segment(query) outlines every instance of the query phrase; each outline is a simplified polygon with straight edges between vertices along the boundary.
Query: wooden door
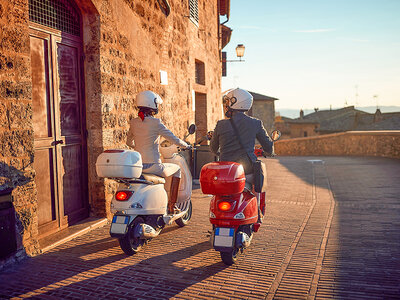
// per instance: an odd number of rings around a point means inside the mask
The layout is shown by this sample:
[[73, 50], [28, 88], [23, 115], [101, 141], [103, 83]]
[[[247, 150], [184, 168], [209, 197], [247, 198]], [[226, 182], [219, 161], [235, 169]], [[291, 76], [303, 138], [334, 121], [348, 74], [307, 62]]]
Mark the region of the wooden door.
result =
[[85, 143], [83, 125], [82, 87], [81, 64], [82, 53], [80, 41], [58, 37], [54, 37], [53, 49], [54, 57], [53, 65], [55, 65], [54, 72], [55, 106], [56, 140], [61, 141], [59, 154], [57, 159], [59, 190], [59, 200], [61, 204], [60, 214], [64, 217], [61, 220], [61, 227], [75, 222], [87, 216], [86, 193], [86, 176]]
[[33, 113], [34, 145], [35, 149], [34, 166], [36, 173], [35, 180], [38, 192], [38, 212], [39, 234], [43, 236], [64, 228], [88, 216], [87, 192], [86, 143], [84, 132], [83, 87], [82, 80], [81, 52], [82, 46], [79, 38], [49, 29], [35, 24], [31, 24], [30, 38], [31, 50]]

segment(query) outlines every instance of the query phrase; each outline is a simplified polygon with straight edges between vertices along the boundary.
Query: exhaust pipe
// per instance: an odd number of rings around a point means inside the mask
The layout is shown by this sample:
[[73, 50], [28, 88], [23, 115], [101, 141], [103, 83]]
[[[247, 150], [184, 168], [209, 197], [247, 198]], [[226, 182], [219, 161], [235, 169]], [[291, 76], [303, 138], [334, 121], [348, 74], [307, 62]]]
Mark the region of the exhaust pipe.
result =
[[247, 248], [249, 246], [250, 246], [253, 235], [250, 236], [243, 232], [239, 231], [237, 234], [236, 239], [238, 245], [240, 245], [240, 247]]
[[151, 226], [150, 225], [143, 223], [141, 223], [137, 225], [134, 236], [137, 238], [143, 239], [147, 239], [156, 237], [160, 234], [161, 230], [156, 230]]

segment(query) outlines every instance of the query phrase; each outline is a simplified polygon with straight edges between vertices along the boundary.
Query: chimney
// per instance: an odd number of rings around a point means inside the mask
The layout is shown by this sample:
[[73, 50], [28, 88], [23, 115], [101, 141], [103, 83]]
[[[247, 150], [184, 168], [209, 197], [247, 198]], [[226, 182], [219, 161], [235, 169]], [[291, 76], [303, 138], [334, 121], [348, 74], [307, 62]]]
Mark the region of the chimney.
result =
[[382, 119], [382, 114], [379, 108], [378, 107], [374, 115], [374, 123], [376, 123], [382, 121], [383, 117]]
[[300, 119], [303, 119], [304, 115], [304, 112], [301, 108], [300, 113]]

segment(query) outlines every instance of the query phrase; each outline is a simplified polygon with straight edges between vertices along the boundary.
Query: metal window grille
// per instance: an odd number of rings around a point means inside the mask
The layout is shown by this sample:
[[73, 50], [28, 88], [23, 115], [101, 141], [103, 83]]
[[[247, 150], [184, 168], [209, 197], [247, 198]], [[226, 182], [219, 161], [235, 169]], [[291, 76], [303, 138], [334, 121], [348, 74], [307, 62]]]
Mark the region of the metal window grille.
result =
[[197, 24], [198, 24], [199, 20], [198, 7], [198, 0], [189, 0], [189, 16], [192, 21]]
[[43, 25], [65, 32], [78, 36], [80, 36], [80, 17], [78, 12], [72, 4], [67, 0], [29, 0], [29, 20], [36, 23]]

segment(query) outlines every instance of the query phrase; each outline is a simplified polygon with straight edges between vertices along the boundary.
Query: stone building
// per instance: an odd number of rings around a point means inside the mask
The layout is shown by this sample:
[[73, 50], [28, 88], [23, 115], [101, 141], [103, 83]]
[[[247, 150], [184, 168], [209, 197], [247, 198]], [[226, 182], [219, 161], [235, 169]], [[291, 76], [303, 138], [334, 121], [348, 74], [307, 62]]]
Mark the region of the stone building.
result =
[[350, 131], [366, 131], [389, 130], [400, 130], [400, 112], [382, 113], [378, 108], [374, 114], [370, 113], [354, 108], [354, 106], [349, 106], [343, 108], [337, 109], [321, 110], [315, 109], [315, 112], [305, 115], [301, 109], [299, 118], [291, 119], [289, 118], [281, 119], [280, 128], [288, 129], [285, 135], [291, 138], [306, 137], [343, 132]]
[[109, 205], [115, 185], [112, 181], [97, 178], [95, 171], [95, 159], [104, 149], [124, 147], [130, 119], [136, 115], [135, 95], [142, 90], [150, 89], [160, 94], [164, 100], [160, 115], [165, 124], [178, 136], [183, 137], [190, 123], [198, 123], [200, 135], [213, 128], [221, 115], [220, 95], [221, 87], [221, 58], [222, 38], [220, 16], [229, 16], [229, 0], [185, 0], [179, 1], [147, 0], [0, 0], [0, 214], [0, 222], [10, 230], [1, 233], [10, 245], [10, 253], [1, 253], [0, 263], [26, 254], [33, 255], [40, 252], [40, 240], [89, 216], [110, 217]]
[[252, 107], [249, 112], [249, 115], [255, 117], [263, 121], [264, 126], [269, 134], [274, 129], [275, 111], [275, 101], [279, 99], [264, 95], [249, 91], [249, 92], [253, 97], [253, 103]]

